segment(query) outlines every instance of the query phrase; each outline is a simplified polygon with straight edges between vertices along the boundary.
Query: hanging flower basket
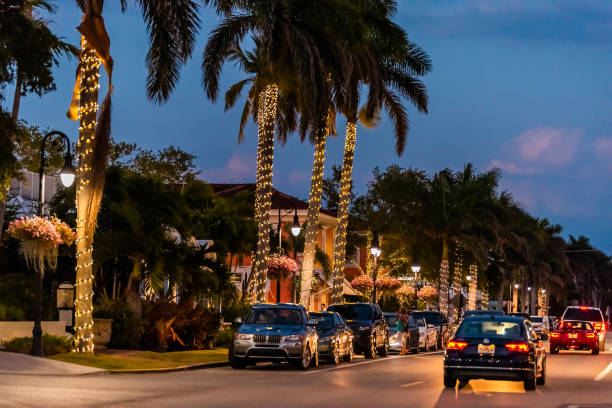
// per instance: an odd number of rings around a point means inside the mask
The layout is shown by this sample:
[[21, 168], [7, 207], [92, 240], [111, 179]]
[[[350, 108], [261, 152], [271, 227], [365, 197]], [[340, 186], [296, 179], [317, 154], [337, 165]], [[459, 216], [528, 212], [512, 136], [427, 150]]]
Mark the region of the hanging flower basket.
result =
[[22, 249], [27, 266], [32, 268], [39, 273], [44, 273], [45, 266], [51, 269], [55, 269], [57, 264], [57, 247], [62, 244], [70, 245], [76, 240], [76, 235], [71, 228], [56, 217], [49, 219], [37, 216], [30, 217], [22, 217], [16, 220], [11, 221], [7, 229], [8, 235], [20, 241], [22, 245]]
[[402, 287], [402, 285], [401, 281], [395, 278], [391, 277], [383, 277], [376, 280], [376, 288], [384, 292], [391, 292], [397, 290]]
[[372, 278], [367, 275], [360, 275], [353, 279], [351, 283], [351, 287], [356, 290], [363, 293], [373, 289], [374, 285]]
[[438, 295], [438, 290], [432, 286], [427, 285], [429, 286], [424, 286], [417, 294], [418, 298], [419, 298], [425, 301], [431, 301], [436, 299]]
[[297, 263], [292, 259], [286, 256], [282, 255], [272, 255], [268, 261], [268, 277], [272, 278], [276, 278], [280, 277], [285, 278], [293, 275], [297, 273], [298, 269]]
[[401, 285], [395, 292], [396, 295], [400, 297], [409, 297], [414, 296], [415, 292], [415, 290], [413, 286], [407, 285]]

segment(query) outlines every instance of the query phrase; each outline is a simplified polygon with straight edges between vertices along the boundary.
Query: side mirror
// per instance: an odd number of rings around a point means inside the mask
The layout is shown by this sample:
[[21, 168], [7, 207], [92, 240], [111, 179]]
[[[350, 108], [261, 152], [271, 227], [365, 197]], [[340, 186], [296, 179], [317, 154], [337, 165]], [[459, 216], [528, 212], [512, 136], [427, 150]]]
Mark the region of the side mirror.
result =
[[242, 319], [240, 317], [236, 317], [234, 320], [234, 323], [237, 324], [242, 324]]
[[319, 322], [315, 319], [312, 319], [308, 320], [308, 321], [306, 325], [312, 327], [316, 327], [318, 323]]

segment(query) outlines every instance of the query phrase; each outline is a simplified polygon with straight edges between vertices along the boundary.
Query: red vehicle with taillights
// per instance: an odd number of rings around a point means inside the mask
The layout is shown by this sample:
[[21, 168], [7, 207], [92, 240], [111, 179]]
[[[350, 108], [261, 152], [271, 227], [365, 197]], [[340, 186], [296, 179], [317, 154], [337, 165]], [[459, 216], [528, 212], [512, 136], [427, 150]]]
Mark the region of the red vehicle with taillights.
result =
[[598, 335], [599, 345], [599, 350], [605, 350], [605, 339], [608, 326], [603, 314], [599, 308], [586, 306], [568, 306], [560, 320], [563, 321], [577, 321], [590, 322]]
[[598, 333], [590, 322], [578, 321], [562, 321], [557, 329], [553, 330], [550, 336], [550, 354], [556, 354], [561, 350], [590, 350], [594, 356], [599, 354], [599, 348]]

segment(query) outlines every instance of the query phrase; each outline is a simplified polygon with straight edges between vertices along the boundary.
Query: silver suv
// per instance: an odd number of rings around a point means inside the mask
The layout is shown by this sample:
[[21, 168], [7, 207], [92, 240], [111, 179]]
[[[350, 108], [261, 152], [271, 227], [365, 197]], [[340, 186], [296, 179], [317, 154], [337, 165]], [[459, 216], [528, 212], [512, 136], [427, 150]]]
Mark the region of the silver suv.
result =
[[233, 368], [243, 368], [248, 364], [254, 364], [259, 361], [287, 361], [304, 370], [311, 366], [318, 366], [318, 361], [316, 321], [309, 322], [307, 312], [302, 306], [293, 304], [254, 304], [236, 333], [230, 352], [230, 363]]
[[567, 320], [591, 322], [594, 329], [598, 332], [599, 348], [601, 351], [605, 350], [605, 339], [607, 328], [607, 323], [604, 319], [604, 317], [600, 309], [595, 307], [579, 306], [568, 306], [565, 311], [561, 319], [563, 321]]

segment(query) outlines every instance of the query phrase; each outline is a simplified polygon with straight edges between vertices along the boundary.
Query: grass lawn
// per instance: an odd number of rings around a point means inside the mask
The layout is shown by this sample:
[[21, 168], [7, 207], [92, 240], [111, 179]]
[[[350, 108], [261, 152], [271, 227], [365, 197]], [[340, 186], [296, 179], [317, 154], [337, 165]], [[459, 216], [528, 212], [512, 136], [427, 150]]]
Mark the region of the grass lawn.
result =
[[228, 360], [228, 348], [216, 348], [211, 350], [200, 350], [160, 353], [148, 351], [109, 351], [92, 355], [73, 353], [69, 353], [54, 355], [49, 357], [50, 359], [108, 370], [116, 370], [123, 371], [149, 369], [164, 369], [196, 364], [223, 362]]

